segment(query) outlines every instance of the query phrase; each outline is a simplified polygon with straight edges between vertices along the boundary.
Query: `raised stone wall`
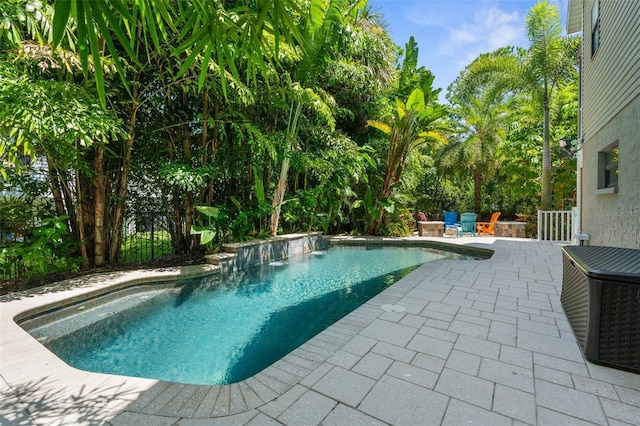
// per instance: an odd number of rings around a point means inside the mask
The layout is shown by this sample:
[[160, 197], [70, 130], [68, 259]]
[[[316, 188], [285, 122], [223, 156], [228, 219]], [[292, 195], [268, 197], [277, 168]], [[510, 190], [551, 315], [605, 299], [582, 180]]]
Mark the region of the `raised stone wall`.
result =
[[505, 237], [526, 238], [526, 223], [522, 222], [512, 221], [498, 221], [494, 223], [494, 233], [495, 237]]
[[444, 221], [418, 221], [418, 230], [419, 236], [442, 237], [444, 230]]
[[263, 240], [258, 240], [239, 243], [227, 244], [223, 245], [223, 252], [206, 256], [207, 262], [221, 266], [222, 272], [229, 272], [248, 268], [260, 264], [285, 259], [291, 256], [297, 255], [314, 251], [327, 249], [329, 245], [329, 238], [323, 236], [321, 232], [314, 232], [303, 234], [292, 234], [270, 238]]

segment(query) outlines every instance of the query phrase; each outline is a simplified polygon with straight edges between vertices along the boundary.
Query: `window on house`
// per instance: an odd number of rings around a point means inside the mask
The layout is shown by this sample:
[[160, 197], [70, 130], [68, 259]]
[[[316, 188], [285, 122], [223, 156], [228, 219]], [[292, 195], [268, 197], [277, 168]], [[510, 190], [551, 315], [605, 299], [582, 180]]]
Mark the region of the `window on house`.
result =
[[595, 0], [591, 10], [591, 51], [592, 57], [598, 48], [600, 40], [600, 23], [599, 4], [599, 0]]
[[619, 148], [617, 142], [604, 150], [599, 152], [599, 163], [598, 190], [600, 190], [604, 193], [612, 193], [617, 192], [618, 182], [618, 162]]

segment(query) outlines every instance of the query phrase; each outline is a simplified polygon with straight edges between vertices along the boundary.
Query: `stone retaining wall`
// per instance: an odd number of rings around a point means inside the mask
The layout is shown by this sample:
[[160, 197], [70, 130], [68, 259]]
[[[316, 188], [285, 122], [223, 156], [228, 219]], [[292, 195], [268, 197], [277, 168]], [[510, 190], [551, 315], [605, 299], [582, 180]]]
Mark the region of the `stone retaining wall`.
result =
[[418, 230], [419, 236], [438, 237], [442, 237], [444, 232], [444, 221], [418, 221]]
[[328, 248], [329, 244], [329, 238], [323, 236], [321, 232], [314, 232], [302, 234], [292, 234], [270, 238], [263, 240], [258, 240], [239, 243], [227, 244], [223, 245], [223, 252], [205, 256], [208, 263], [220, 266], [222, 272], [230, 272], [248, 268], [260, 264], [285, 259], [291, 256], [311, 252], [317, 250], [323, 250]]
[[495, 237], [505, 237], [526, 238], [526, 222], [508, 221], [498, 221], [494, 223], [494, 233]]

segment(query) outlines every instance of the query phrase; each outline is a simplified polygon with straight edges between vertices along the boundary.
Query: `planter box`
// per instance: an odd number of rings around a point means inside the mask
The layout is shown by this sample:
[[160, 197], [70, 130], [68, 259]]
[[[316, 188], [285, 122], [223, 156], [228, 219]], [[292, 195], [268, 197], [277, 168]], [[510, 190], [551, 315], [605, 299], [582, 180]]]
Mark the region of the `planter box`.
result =
[[419, 236], [442, 237], [444, 230], [444, 221], [418, 221], [418, 232]]
[[640, 250], [609, 247], [587, 246], [564, 246], [563, 251], [563, 279], [561, 299], [563, 307], [586, 359], [593, 362], [640, 373]]
[[526, 238], [526, 222], [510, 221], [498, 221], [494, 223], [494, 237], [505, 237]]

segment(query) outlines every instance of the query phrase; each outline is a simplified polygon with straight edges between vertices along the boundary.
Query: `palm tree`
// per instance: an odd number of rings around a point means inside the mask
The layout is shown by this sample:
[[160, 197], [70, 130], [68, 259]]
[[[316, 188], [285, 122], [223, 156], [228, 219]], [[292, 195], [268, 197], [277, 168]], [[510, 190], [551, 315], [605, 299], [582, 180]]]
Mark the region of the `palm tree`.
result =
[[489, 99], [484, 92], [484, 96], [477, 96], [467, 100], [465, 104], [451, 111], [454, 118], [454, 136], [442, 152], [441, 163], [445, 169], [470, 171], [474, 180], [474, 190], [475, 212], [480, 215], [481, 209], [481, 192], [483, 177], [495, 167], [496, 159], [496, 151], [498, 144], [504, 141], [506, 137], [506, 118], [507, 114], [505, 106], [499, 101]]
[[502, 49], [492, 54], [481, 55], [464, 72], [461, 83], [467, 93], [473, 94], [477, 87], [484, 87], [488, 84], [497, 92], [511, 91], [529, 93], [534, 101], [541, 107], [543, 115], [543, 136], [541, 194], [541, 210], [551, 209], [551, 168], [550, 145], [550, 120], [549, 115], [551, 99], [563, 84], [575, 76], [575, 51], [577, 45], [575, 41], [562, 36], [562, 29], [557, 7], [543, 0], [532, 8], [526, 18], [526, 33], [532, 45], [527, 49], [508, 50]]

